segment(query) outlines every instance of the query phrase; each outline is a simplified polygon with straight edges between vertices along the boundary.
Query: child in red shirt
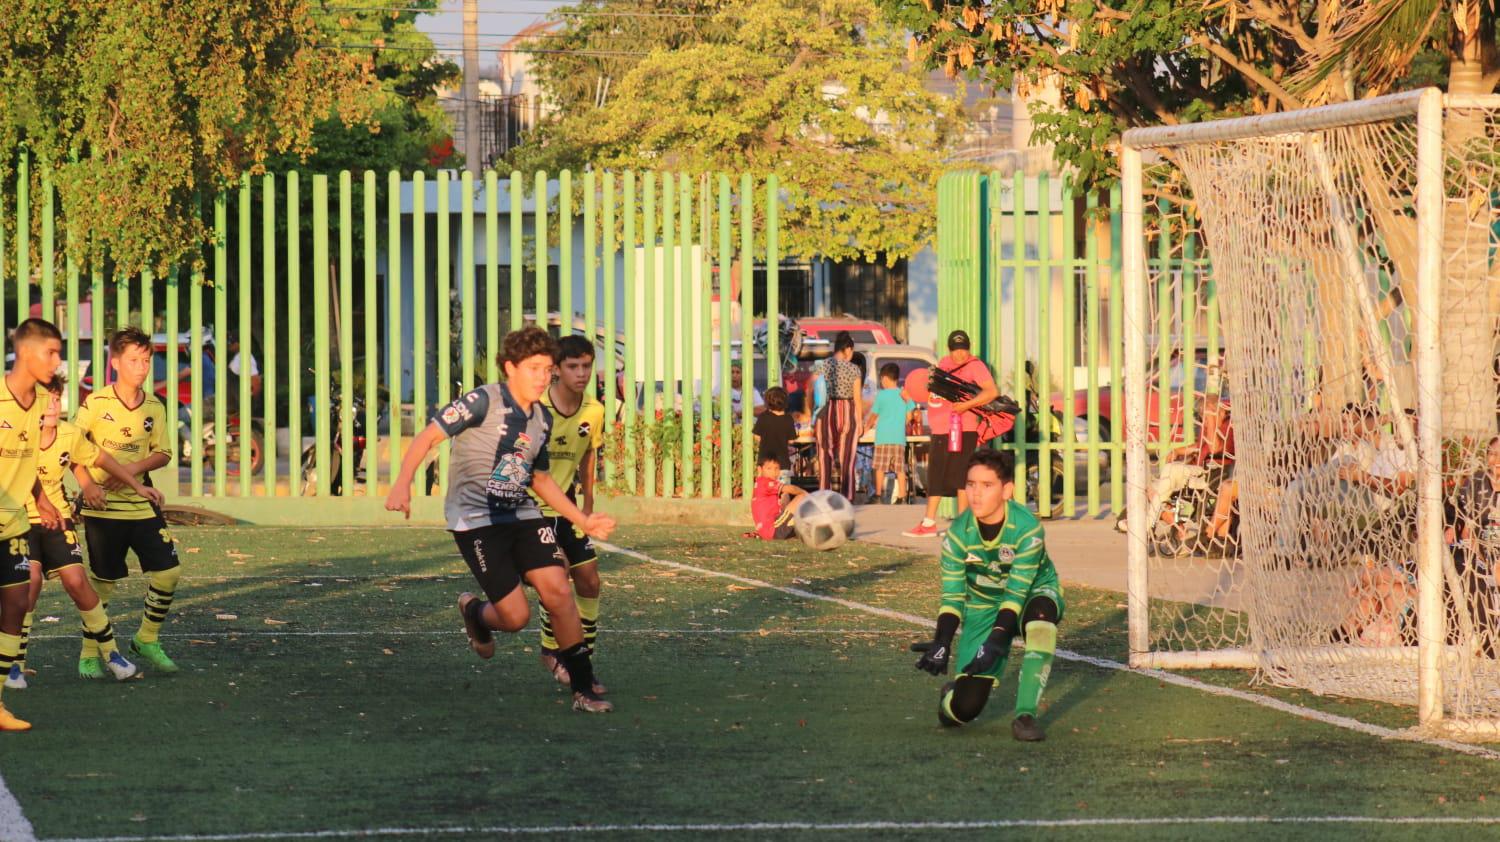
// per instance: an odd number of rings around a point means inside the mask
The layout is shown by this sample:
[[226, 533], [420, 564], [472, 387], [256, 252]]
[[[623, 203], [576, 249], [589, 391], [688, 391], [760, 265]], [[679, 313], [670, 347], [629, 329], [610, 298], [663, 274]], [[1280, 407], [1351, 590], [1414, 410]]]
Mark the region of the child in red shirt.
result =
[[794, 500], [806, 494], [805, 490], [797, 486], [780, 482], [781, 464], [776, 455], [767, 455], [761, 459], [754, 487], [751, 506], [752, 514], [756, 527], [755, 531], [744, 533], [744, 537], [771, 540], [794, 538], [793, 513]]

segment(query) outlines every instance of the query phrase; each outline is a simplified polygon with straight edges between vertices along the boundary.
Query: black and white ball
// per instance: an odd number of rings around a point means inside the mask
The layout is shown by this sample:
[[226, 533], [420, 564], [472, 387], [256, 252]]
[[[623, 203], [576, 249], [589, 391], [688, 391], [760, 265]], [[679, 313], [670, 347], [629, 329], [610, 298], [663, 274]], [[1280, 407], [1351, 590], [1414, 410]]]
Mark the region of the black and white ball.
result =
[[853, 506], [845, 497], [831, 490], [821, 490], [810, 493], [799, 500], [794, 511], [795, 529], [800, 539], [810, 548], [822, 551], [832, 550], [841, 546], [853, 535], [855, 527], [855, 514]]

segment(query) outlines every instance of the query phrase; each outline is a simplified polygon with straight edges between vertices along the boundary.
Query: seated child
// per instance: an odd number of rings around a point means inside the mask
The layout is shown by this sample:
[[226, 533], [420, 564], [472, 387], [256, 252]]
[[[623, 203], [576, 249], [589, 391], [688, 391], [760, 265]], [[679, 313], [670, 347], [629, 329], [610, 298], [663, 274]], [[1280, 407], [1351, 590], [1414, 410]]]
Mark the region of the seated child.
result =
[[793, 506], [795, 499], [807, 493], [802, 488], [780, 480], [781, 464], [773, 454], [761, 458], [752, 498], [752, 514], [756, 527], [755, 531], [743, 533], [746, 538], [756, 537], [765, 540], [780, 540], [794, 537]]

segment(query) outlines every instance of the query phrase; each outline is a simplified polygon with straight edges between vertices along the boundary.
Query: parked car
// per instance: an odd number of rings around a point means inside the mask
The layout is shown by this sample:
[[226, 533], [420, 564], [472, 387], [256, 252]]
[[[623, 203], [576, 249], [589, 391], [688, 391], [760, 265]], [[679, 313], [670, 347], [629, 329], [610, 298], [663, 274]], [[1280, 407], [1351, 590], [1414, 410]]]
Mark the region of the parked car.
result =
[[796, 325], [806, 339], [820, 340], [832, 343], [840, 332], [847, 331], [854, 342], [858, 345], [894, 345], [896, 341], [888, 329], [880, 322], [843, 317], [830, 317], [826, 318], [802, 318], [797, 320]]
[[[1191, 378], [1193, 393], [1200, 396], [1208, 389], [1210, 378], [1217, 374], [1217, 358], [1206, 348], [1197, 348], [1190, 371], [1185, 371], [1180, 354], [1174, 354], [1165, 370], [1167, 386], [1167, 415], [1164, 422], [1161, 416], [1161, 384], [1163, 371], [1152, 371], [1147, 381], [1147, 443], [1153, 444], [1163, 440], [1180, 444], [1184, 437], [1184, 384]], [[1101, 441], [1111, 441], [1118, 420], [1113, 417], [1113, 384], [1105, 384], [1097, 388], [1098, 434]], [[1075, 437], [1080, 441], [1086, 439], [1089, 402], [1087, 385], [1074, 389], [1072, 405], [1075, 418]], [[1054, 411], [1063, 416], [1065, 404], [1062, 392], [1052, 392], [1051, 404]], [[1118, 422], [1122, 438], [1124, 429], [1122, 417]], [[1124, 411], [1122, 390], [1121, 412]]]

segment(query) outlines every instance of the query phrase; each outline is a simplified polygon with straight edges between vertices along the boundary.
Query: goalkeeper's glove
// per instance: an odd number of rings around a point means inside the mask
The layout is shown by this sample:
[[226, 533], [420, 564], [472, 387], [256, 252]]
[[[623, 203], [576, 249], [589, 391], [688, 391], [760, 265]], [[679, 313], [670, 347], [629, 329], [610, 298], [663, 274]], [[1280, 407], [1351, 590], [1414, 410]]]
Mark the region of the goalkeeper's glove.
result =
[[974, 658], [962, 668], [962, 673], [968, 675], [976, 675], [985, 673], [991, 670], [1005, 657], [1010, 644], [1012, 635], [999, 628], [994, 628], [980, 646]]
[[916, 668], [923, 670], [935, 676], [946, 674], [951, 659], [953, 638], [958, 626], [959, 620], [957, 615], [945, 612], [939, 616], [933, 640], [916, 664]]

